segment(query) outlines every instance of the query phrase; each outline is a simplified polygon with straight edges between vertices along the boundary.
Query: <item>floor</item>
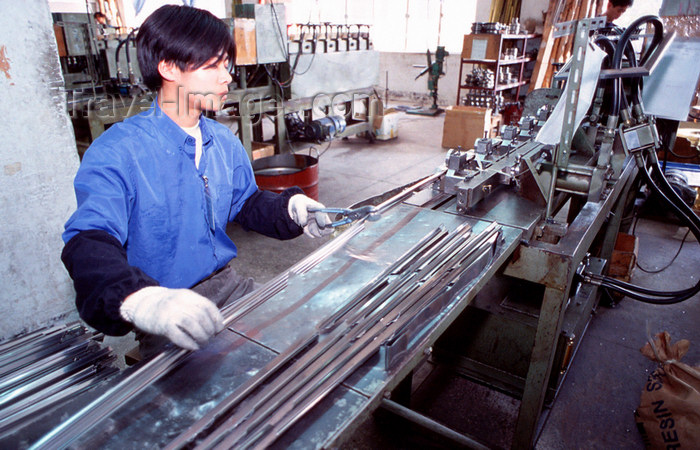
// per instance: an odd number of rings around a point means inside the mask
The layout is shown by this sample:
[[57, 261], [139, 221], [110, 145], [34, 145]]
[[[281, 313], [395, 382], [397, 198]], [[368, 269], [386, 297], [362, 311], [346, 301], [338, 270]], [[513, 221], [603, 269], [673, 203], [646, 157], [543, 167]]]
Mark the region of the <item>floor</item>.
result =
[[[580, 346], [562, 389], [548, 416], [535, 447], [539, 449], [581, 449], [596, 448], [641, 449], [644, 445], [633, 418], [646, 378], [656, 367], [639, 352], [649, 334], [668, 330], [673, 340], [688, 339], [692, 345], [683, 362], [700, 366], [700, 328], [696, 325], [700, 312], [700, 294], [682, 303], [669, 306], [657, 306], [624, 299], [613, 308], [599, 307]], [[345, 207], [431, 174], [444, 160], [446, 150], [441, 147], [443, 116], [431, 117], [400, 114], [398, 138], [371, 144], [359, 136], [320, 145], [310, 151], [313, 156], [319, 153], [319, 200], [327, 206]], [[416, 378], [411, 407], [456, 430], [469, 433], [492, 448], [508, 448], [519, 406], [518, 400], [487, 389], [427, 363]], [[291, 241], [280, 242], [231, 226], [229, 232], [240, 251], [234, 267], [242, 274], [251, 276], [262, 284], [295, 263], [328, 239], [313, 239], [303, 236]], [[451, 445], [384, 414], [379, 414], [361, 427], [361, 431], [346, 444], [346, 448], [447, 448]], [[646, 268], [661, 268], [674, 256], [686, 231], [667, 221], [660, 222], [641, 219], [635, 229], [640, 245], [638, 263]], [[690, 286], [698, 281], [700, 261], [699, 245], [690, 235], [673, 265], [662, 273], [651, 275], [635, 269], [632, 280], [635, 284], [673, 290]]]

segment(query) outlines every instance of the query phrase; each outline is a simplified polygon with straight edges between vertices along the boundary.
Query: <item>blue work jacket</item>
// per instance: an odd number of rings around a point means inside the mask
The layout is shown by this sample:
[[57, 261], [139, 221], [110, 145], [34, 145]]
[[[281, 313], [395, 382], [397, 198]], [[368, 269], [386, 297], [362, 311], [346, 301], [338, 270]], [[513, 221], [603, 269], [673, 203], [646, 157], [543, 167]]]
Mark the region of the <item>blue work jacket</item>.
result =
[[85, 154], [74, 182], [78, 208], [66, 224], [63, 239], [66, 243], [81, 230], [102, 230], [117, 238], [125, 248], [129, 263], [141, 269], [164, 286], [174, 288], [187, 288], [226, 264], [237, 255], [237, 248], [225, 232], [227, 223], [233, 220], [248, 197], [257, 191], [253, 171], [243, 146], [226, 126], [201, 116], [202, 153], [198, 169], [195, 164], [195, 139], [163, 113], [155, 101], [150, 110], [117, 123], [97, 138]]

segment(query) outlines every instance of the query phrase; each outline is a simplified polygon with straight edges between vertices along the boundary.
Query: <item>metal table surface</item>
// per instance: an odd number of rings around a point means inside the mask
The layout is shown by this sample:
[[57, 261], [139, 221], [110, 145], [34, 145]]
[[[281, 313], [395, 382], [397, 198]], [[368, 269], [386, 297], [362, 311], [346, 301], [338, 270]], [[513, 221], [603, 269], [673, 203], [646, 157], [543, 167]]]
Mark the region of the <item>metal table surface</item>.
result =
[[[488, 226], [489, 222], [403, 204], [389, 210], [378, 222], [365, 222], [365, 229], [304, 275], [290, 274], [286, 288], [224, 330], [205, 348], [191, 354], [175, 369], [165, 377], [151, 385], [97, 426], [82, 435], [75, 447], [124, 448], [164, 447], [260, 370], [277, 355], [317, 329], [318, 325], [343, 306], [350, 297], [429, 232], [442, 225], [449, 231], [466, 222], [472, 227], [472, 237]], [[352, 430], [355, 423], [376, 408], [384, 393], [396, 386], [420, 361], [427, 350], [513, 252], [523, 233], [522, 229], [503, 225], [501, 238], [491, 262], [474, 278], [458, 281], [437, 315], [419, 324], [399, 362], [387, 368], [385, 350], [379, 350], [275, 442], [275, 446], [297, 448], [318, 448], [330, 445]]]

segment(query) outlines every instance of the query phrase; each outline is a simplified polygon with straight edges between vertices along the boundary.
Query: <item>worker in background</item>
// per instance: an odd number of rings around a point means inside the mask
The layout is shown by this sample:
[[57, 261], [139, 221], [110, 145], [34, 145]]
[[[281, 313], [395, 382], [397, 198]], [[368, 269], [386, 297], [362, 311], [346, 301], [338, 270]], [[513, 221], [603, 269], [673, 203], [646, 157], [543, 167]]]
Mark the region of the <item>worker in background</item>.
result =
[[104, 36], [108, 34], [116, 32], [115, 28], [108, 24], [106, 15], [101, 12], [95, 12], [93, 15], [96, 25], [97, 33], [96, 31], [97, 36]]
[[635, 0], [609, 0], [607, 4], [607, 8], [605, 14], [607, 21], [607, 26], [610, 27], [617, 26], [613, 23], [626, 12], [628, 8], [632, 6]]
[[139, 65], [146, 85], [158, 95], [149, 110], [112, 126], [94, 142], [86, 152], [74, 181], [78, 208], [65, 224], [62, 260], [74, 282], [78, 312], [89, 325], [109, 335], [123, 335], [135, 328], [142, 357], [150, 357], [170, 341], [183, 348], [196, 350], [224, 327], [219, 308], [254, 290], [254, 281], [237, 275], [229, 263], [237, 254], [237, 249], [226, 233], [227, 222], [234, 221], [249, 229], [277, 239], [291, 239], [305, 233], [315, 238], [330, 234], [328, 215], [307, 210], [324, 206], [306, 196], [296, 186], [279, 194], [258, 190], [247, 154], [240, 142], [227, 127], [203, 116], [202, 111], [218, 111], [228, 91], [235, 48], [228, 26], [207, 11], [183, 6], [165, 5], [154, 12], [140, 27], [136, 40]]

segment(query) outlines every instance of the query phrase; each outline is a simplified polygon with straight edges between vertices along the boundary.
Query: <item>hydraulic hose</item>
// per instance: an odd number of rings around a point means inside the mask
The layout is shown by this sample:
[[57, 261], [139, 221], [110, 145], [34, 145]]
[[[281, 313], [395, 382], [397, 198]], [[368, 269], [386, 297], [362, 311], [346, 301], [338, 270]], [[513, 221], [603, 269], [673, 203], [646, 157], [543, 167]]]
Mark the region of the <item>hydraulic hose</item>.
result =
[[115, 52], [115, 63], [117, 71], [117, 83], [121, 83], [121, 72], [119, 64], [121, 47], [127, 42], [128, 38], [128, 35], [126, 39], [120, 40]]
[[127, 64], [128, 68], [131, 69], [131, 61], [128, 49], [128, 42], [133, 39], [134, 34], [137, 29], [131, 30], [124, 40], [120, 40], [115, 52], [115, 63], [117, 70], [117, 80], [120, 84], [122, 80], [120, 67], [119, 65], [121, 48], [125, 45], [126, 52]]
[[[609, 81], [608, 87], [612, 87], [613, 97], [612, 95], [611, 115], [619, 116], [620, 104], [620, 78], [615, 78]], [[611, 68], [616, 46], [605, 36], [601, 35], [596, 38], [595, 43], [600, 45], [608, 55], [607, 62], [607, 66]]]
[[[633, 299], [647, 303], [662, 305], [679, 303], [691, 297], [700, 292], [700, 280], [692, 287], [676, 291], [656, 291], [620, 281], [610, 277], [588, 274], [587, 276], [599, 285], [618, 292]], [[700, 243], [700, 226], [698, 226], [698, 217], [690, 209], [691, 215], [687, 214], [677, 203], [683, 203], [670, 185], [667, 186], [670, 191], [668, 196], [654, 181], [651, 174], [644, 163], [643, 159], [640, 154], [636, 159], [641, 172], [650, 187], [664, 200], [668, 203], [676, 214], [688, 224], [690, 230]], [[662, 175], [663, 180], [668, 183]]]
[[[641, 106], [642, 102], [640, 89], [641, 77], [628, 79], [630, 83], [630, 96], [632, 100], [633, 105]], [[625, 48], [625, 55], [629, 63], [630, 67], [637, 67], [637, 60], [636, 55], [634, 49], [630, 42]], [[624, 91], [623, 89], [622, 95], [624, 95]]]
[[680, 291], [657, 291], [639, 286], [634, 285], [623, 281], [612, 278], [607, 278], [605, 281], [608, 283], [616, 285], [626, 289], [632, 290], [637, 293], [642, 294], [653, 295], [661, 297], [674, 297], [687, 294], [693, 292], [695, 287], [688, 288]]
[[[694, 212], [678, 195], [663, 175], [655, 152], [652, 148], [650, 159], [651, 170], [659, 180], [659, 185], [655, 182], [651, 172], [641, 154], [635, 155], [636, 162], [649, 187], [655, 191], [672, 209], [675, 214], [686, 223], [696, 239], [700, 242], [700, 219]], [[679, 303], [697, 294], [700, 290], [700, 280], [692, 287], [676, 291], [658, 291], [627, 283], [607, 276], [585, 273], [583, 278], [588, 281], [619, 293], [636, 300], [648, 303], [661, 305]], [[639, 59], [639, 64], [643, 65], [657, 49], [663, 37], [663, 25], [657, 16], [649, 15], [641, 17], [635, 21], [624, 31], [615, 47], [611, 65], [613, 69], [620, 69], [623, 55], [627, 57], [629, 64], [633, 67], [637, 65], [636, 55], [629, 41], [633, 33], [642, 25], [646, 23], [652, 24], [654, 28], [654, 35], [651, 42], [643, 56]], [[618, 115], [621, 107], [625, 109], [627, 101], [620, 79], [616, 78], [613, 87], [613, 101], [612, 110], [614, 115]], [[642, 107], [641, 90], [641, 79], [632, 80], [631, 89], [632, 101], [637, 106]], [[606, 38], [601, 37], [595, 40], [610, 54], [611, 42]]]
[[617, 44], [613, 62], [613, 68], [618, 70], [621, 66], [622, 57], [625, 51], [625, 49], [634, 31], [643, 24], [650, 23], [654, 26], [655, 30], [654, 36], [648, 50], [642, 59], [641, 64], [643, 64], [649, 58], [660, 42], [663, 36], [663, 25], [658, 16], [652, 15], [647, 15], [639, 18], [627, 27], [621, 36]]
[[664, 175], [655, 152], [651, 152], [651, 167], [659, 182], [659, 187], [672, 203], [685, 214], [686, 218], [694, 223], [696, 227], [700, 229], [700, 219], [690, 206], [685, 203], [677, 194]]
[[[636, 65], [636, 59], [634, 56], [634, 51], [630, 43], [630, 38], [637, 28], [646, 23], [652, 24], [654, 28], [654, 34], [651, 43], [640, 60], [639, 65], [643, 65], [651, 56], [657, 48], [663, 37], [663, 25], [659, 17], [654, 15], [647, 15], [639, 18], [632, 23], [621, 35], [616, 47], [612, 67], [614, 69], [620, 69], [623, 55], [626, 55], [632, 64]], [[641, 78], [633, 81], [631, 93], [634, 105], [642, 106], [642, 101], [639, 86], [640, 88]]]

